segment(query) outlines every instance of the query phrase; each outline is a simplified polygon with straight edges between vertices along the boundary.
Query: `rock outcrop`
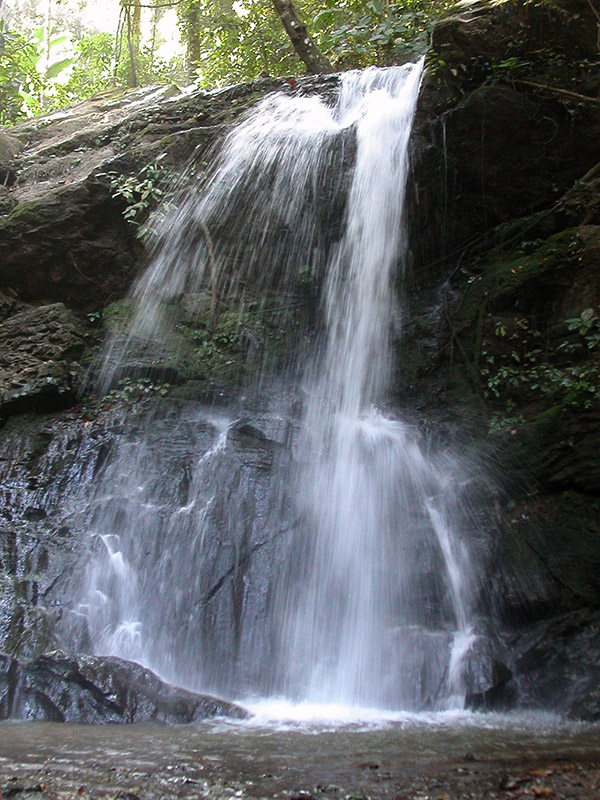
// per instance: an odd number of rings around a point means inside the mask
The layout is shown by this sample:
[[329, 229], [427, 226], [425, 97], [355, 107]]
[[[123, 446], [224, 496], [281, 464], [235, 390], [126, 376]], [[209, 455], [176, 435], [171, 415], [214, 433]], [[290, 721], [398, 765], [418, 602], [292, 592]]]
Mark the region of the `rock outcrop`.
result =
[[[144, 246], [137, 234], [166, 187], [173, 185], [194, 153], [196, 166], [194, 179], [230, 124], [262, 96], [275, 89], [293, 91], [287, 81], [269, 79], [216, 92], [183, 92], [175, 87], [143, 88], [125, 93], [120, 90], [104, 93], [73, 107], [11, 127], [11, 132], [0, 158], [0, 291], [11, 291], [24, 302], [64, 302], [71, 307], [95, 312], [112, 300], [123, 297], [144, 261]], [[300, 92], [336, 85], [337, 77], [299, 80]]]
[[600, 537], [598, 463], [600, 405], [600, 259], [600, 58], [597, 15], [592, 4], [577, 0], [546, 3], [460, 3], [434, 30], [418, 118], [413, 210], [417, 230], [427, 230], [428, 239], [415, 242], [414, 309], [421, 314], [409, 335], [406, 376], [399, 375], [399, 387], [427, 414], [432, 411], [448, 432], [470, 430], [473, 445], [496, 478], [496, 492], [490, 507], [497, 525], [489, 561], [490, 605], [511, 633], [508, 662], [518, 689], [517, 702], [586, 718], [598, 718], [594, 663], [598, 657], [595, 615], [600, 604]]
[[58, 722], [99, 723], [126, 723], [155, 722], [182, 724], [222, 716], [237, 719], [247, 719], [248, 713], [240, 707], [208, 695], [201, 695], [164, 683], [152, 672], [135, 663], [112, 657], [85, 656], [56, 651], [42, 656], [31, 662], [22, 662], [0, 655], [0, 719], [31, 719]]
[[38, 409], [47, 411], [72, 406], [75, 400], [81, 377], [81, 367], [78, 360], [83, 354], [86, 345], [84, 333], [78, 321], [63, 304], [58, 303], [22, 311], [12, 316], [0, 326], [0, 424], [9, 415]]
[[[481, 610], [500, 621], [499, 629], [481, 637], [470, 667], [469, 702], [473, 707], [544, 706], [581, 718], [598, 719], [598, 609], [600, 605], [600, 405], [600, 61], [597, 14], [587, 0], [549, 0], [518, 3], [477, 1], [460, 3], [435, 28], [416, 122], [409, 207], [412, 224], [411, 316], [400, 354], [394, 401], [417, 412], [443, 439], [460, 430], [489, 472], [500, 476], [493, 491], [482, 489], [481, 530], [472, 533], [485, 540], [489, 578], [481, 597]], [[160, 191], [178, 179], [193, 152], [199, 171], [228, 126], [268, 90], [327, 91], [339, 80], [333, 75], [319, 81], [267, 81], [212, 94], [151, 89], [98, 97], [70, 110], [18, 126], [0, 144], [0, 414], [5, 464], [17, 464], [3, 474], [0, 540], [0, 649], [33, 658], [59, 645], [72, 566], [83, 554], [81, 519], [62, 501], [79, 474], [100, 475], [124, 427], [97, 405], [46, 421], [15, 416], [27, 411], [54, 411], [74, 404], [91, 355], [84, 350], [103, 325], [115, 334], [128, 313], [122, 298], [147, 257], [139, 231]], [[302, 326], [289, 316], [258, 323], [256, 314], [224, 307], [215, 327], [210, 317], [210, 297], [201, 293], [184, 298], [175, 315], [182, 342], [176, 364], [162, 360], [161, 353], [134, 352], [128, 374], [116, 375], [104, 404], [135, 408], [140, 398], [177, 382], [179, 398], [196, 398], [212, 385], [214, 397], [231, 391], [232, 382], [256, 371], [256, 353], [269, 348], [279, 357]], [[202, 631], [218, 644], [206, 667], [219, 671], [219, 647], [239, 647], [239, 613], [262, 615], [266, 607], [266, 571], [273, 569], [288, 529], [268, 533], [248, 523], [275, 455], [290, 441], [271, 442], [252, 419], [231, 428], [227, 441], [243, 490], [234, 546], [217, 536], [208, 546], [216, 566], [203, 585], [202, 600], [213, 614]], [[318, 286], [310, 286], [297, 305], [316, 306]], [[259, 589], [249, 600], [245, 580], [252, 570]], [[68, 675], [42, 660], [42, 668], [64, 682]], [[53, 699], [28, 704], [43, 715]], [[86, 632], [69, 634], [85, 650]], [[217, 508], [214, 529], [227, 528]], [[150, 189], [150, 200], [141, 202], [140, 185]], [[148, 383], [118, 385], [122, 377]]]

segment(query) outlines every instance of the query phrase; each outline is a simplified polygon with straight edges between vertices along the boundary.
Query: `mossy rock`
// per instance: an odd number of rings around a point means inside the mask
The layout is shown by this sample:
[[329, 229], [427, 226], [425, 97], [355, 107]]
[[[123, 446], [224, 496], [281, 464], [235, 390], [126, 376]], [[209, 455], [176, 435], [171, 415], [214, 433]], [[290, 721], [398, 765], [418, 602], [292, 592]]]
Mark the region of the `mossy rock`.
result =
[[109, 377], [105, 384], [105, 389], [130, 395], [152, 388], [161, 390], [165, 383], [178, 385], [188, 383], [218, 386], [220, 391], [236, 391], [252, 376], [260, 376], [264, 370], [273, 371], [284, 369], [303, 342], [304, 310], [288, 298], [274, 297], [261, 303], [249, 302], [245, 306], [232, 302], [220, 302], [214, 317], [210, 295], [205, 292], [184, 295], [176, 302], [162, 305], [157, 312], [163, 319], [149, 341], [144, 335], [143, 320], [136, 321], [134, 304], [130, 301], [120, 301], [112, 304], [103, 311], [102, 320], [111, 340], [104, 372]]
[[493, 313], [516, 303], [521, 313], [525, 313], [533, 307], [552, 300], [556, 290], [564, 285], [564, 275], [578, 265], [582, 256], [582, 241], [578, 229], [568, 229], [539, 242], [524, 242], [523, 246], [508, 252], [501, 247], [492, 250], [487, 257], [485, 266], [481, 274], [475, 277], [465, 291], [459, 312], [456, 316], [456, 327], [458, 331], [470, 328], [486, 313]]

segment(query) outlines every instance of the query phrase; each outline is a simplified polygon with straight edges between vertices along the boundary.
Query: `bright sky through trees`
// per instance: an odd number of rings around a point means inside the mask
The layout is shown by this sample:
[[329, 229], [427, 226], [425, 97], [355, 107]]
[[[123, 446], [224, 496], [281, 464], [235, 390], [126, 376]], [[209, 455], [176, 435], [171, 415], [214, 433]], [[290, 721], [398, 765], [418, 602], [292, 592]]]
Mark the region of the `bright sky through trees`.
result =
[[425, 50], [432, 19], [455, 0], [224, 0], [0, 0], [0, 125], [81, 100], [112, 88], [164, 83], [195, 84], [208, 88], [254, 80], [262, 75], [288, 75], [398, 63], [411, 59]]

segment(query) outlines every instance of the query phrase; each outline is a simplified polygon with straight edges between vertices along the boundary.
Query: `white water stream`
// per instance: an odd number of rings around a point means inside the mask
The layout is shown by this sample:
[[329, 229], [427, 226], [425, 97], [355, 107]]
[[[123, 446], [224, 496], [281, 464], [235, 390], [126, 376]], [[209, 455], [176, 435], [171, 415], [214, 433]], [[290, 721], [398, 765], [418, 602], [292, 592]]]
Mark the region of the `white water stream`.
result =
[[[463, 467], [457, 456], [430, 452], [410, 422], [394, 418], [380, 410], [391, 376], [391, 331], [402, 326], [394, 287], [401, 283], [406, 244], [403, 210], [408, 168], [408, 146], [423, 64], [346, 74], [333, 109], [318, 98], [275, 96], [266, 99], [227, 139], [218, 165], [202, 196], [192, 197], [165, 220], [158, 255], [135, 291], [139, 309], [130, 336], [165, 342], [164, 304], [208, 285], [211, 261], [201, 231], [217, 231], [238, 217], [237, 235], [214, 240], [214, 256], [220, 268], [228, 265], [231, 292], [239, 289], [233, 263], [242, 262], [256, 294], [300, 268], [325, 272], [325, 327], [303, 379], [304, 416], [294, 447], [294, 467], [272, 487], [250, 488], [244, 496], [227, 454], [235, 419], [201, 421], [213, 431], [196, 446], [185, 501], [169, 505], [152, 495], [160, 467], [152, 464], [145, 442], [121, 449], [97, 490], [101, 511], [93, 517], [92, 531], [104, 543], [90, 566], [85, 610], [95, 650], [145, 662], [167, 677], [197, 688], [213, 688], [235, 695], [252, 692], [284, 695], [299, 702], [392, 708], [460, 708], [464, 701], [463, 663], [472, 645], [473, 571], [461, 536]], [[236, 555], [233, 573], [264, 545], [251, 539], [269, 519], [280, 523], [277, 502], [262, 499], [286, 491], [301, 522], [290, 542], [290, 560], [254, 578], [264, 583], [260, 608], [248, 609], [248, 586], [253, 576], [245, 574], [232, 607], [235, 648], [210, 662], [207, 643], [220, 624], [209, 607], [216, 593], [208, 593], [205, 613], [198, 606], [208, 560], [221, 558], [209, 539], [229, 536]], [[336, 171], [347, 155], [350, 137], [356, 143], [342, 232], [336, 244], [326, 240], [331, 181], [347, 179]], [[115, 346], [109, 346], [103, 380], [107, 386], [115, 375]], [[115, 495], [128, 500], [114, 505]]]

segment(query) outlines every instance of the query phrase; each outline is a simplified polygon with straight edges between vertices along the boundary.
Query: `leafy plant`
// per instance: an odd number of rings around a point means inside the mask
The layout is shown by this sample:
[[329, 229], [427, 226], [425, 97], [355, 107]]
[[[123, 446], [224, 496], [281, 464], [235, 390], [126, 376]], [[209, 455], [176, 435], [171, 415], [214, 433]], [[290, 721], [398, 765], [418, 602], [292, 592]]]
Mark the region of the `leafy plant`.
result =
[[126, 206], [123, 212], [124, 218], [133, 225], [140, 226], [147, 218], [151, 210], [163, 200], [165, 185], [171, 175], [162, 163], [167, 153], [161, 153], [154, 162], [143, 167], [139, 173], [127, 176], [113, 171], [105, 173], [110, 180], [113, 189], [112, 197], [121, 197], [125, 200]]
[[403, 3], [385, 3], [378, 0], [369, 0], [365, 2], [348, 2], [340, 4], [328, 3], [328, 8], [319, 12], [314, 19], [313, 23], [320, 46], [333, 54], [341, 66], [361, 67], [372, 63], [387, 64], [402, 60], [424, 52], [427, 48], [431, 26], [438, 15], [452, 4], [443, 0], [415, 0]]
[[113, 406], [118, 403], [138, 403], [143, 400], [157, 395], [162, 396], [166, 395], [170, 388], [170, 384], [166, 383], [157, 383], [149, 378], [140, 378], [138, 379], [124, 378], [118, 381], [117, 387], [113, 389], [100, 399], [99, 406], [99, 410], [105, 410]]
[[66, 33], [52, 35], [42, 26], [35, 31], [30, 43], [35, 49], [35, 69], [40, 76], [39, 82], [35, 84], [32, 91], [26, 91], [22, 89], [20, 93], [30, 113], [38, 113], [52, 107], [57, 83], [73, 62], [73, 50], [70, 34]]
[[114, 82], [113, 69], [113, 62], [115, 46], [113, 35], [108, 33], [96, 33], [85, 37], [76, 42], [74, 58], [68, 79], [65, 83], [56, 84], [54, 94], [53, 103], [54, 107], [60, 107], [89, 97], [112, 86]]
[[43, 82], [37, 68], [37, 51], [35, 45], [22, 34], [9, 31], [0, 19], [0, 125], [13, 124], [26, 115], [23, 93], [31, 94], [39, 91]]
[[[511, 395], [522, 390], [542, 396], [564, 406], [587, 409], [592, 408], [600, 393], [600, 368], [597, 364], [586, 359], [582, 364], [582, 356], [587, 351], [597, 348], [600, 343], [600, 320], [593, 309], [587, 308], [577, 317], [565, 320], [565, 325], [570, 332], [577, 332], [583, 342], [564, 341], [553, 351], [546, 353], [533, 343], [540, 337], [539, 331], [533, 330], [526, 319], [515, 320], [514, 332], [510, 334], [505, 323], [497, 321], [494, 331], [497, 338], [506, 339], [512, 350], [492, 355], [483, 350], [480, 372], [484, 382], [483, 395], [487, 397], [505, 400], [508, 414], [512, 407]], [[561, 363], [559, 356], [560, 351], [575, 355], [574, 363]]]
[[577, 317], [564, 320], [569, 331], [575, 331], [583, 337], [589, 349], [597, 347], [600, 343], [600, 319], [592, 308], [587, 308]]

